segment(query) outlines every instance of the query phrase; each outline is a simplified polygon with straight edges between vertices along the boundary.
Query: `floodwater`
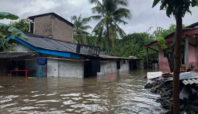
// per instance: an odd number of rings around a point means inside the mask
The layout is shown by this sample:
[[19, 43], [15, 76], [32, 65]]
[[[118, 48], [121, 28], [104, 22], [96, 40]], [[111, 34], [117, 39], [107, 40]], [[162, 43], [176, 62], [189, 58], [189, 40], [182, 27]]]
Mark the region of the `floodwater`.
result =
[[[65, 114], [69, 113], [90, 114], [92, 113], [97, 114], [99, 113], [106, 114], [160, 114], [164, 113], [164, 111], [156, 100], [159, 96], [159, 95], [152, 94], [147, 90], [143, 88], [147, 80], [144, 77], [146, 73], [146, 70], [135, 70], [131, 74], [127, 73], [118, 74], [102, 76], [88, 78], [84, 79], [70, 78], [57, 78], [53, 77], [43, 78], [35, 78], [15, 77], [0, 77], [0, 114], [27, 114]], [[108, 78], [112, 77], [111, 80]]]

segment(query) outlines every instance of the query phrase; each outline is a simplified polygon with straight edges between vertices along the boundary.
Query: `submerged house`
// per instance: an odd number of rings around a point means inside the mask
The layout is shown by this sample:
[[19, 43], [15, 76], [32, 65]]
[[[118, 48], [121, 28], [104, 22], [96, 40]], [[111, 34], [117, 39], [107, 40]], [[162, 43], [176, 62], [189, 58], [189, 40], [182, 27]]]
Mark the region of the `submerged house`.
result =
[[[184, 66], [187, 70], [189, 67], [193, 67], [194, 69], [198, 69], [198, 22], [193, 24], [192, 24], [183, 29], [182, 35], [181, 48], [181, 62], [182, 66]], [[160, 47], [157, 41], [154, 41], [149, 44], [144, 46], [147, 50], [148, 53], [148, 49], [152, 49], [152, 46], [158, 46], [158, 56], [159, 66], [159, 70], [166, 72], [170, 72], [168, 61], [164, 54], [163, 50]], [[171, 45], [172, 41], [173, 43], [174, 34], [176, 33], [172, 33], [168, 35], [165, 38], [167, 45]], [[148, 63], [149, 62], [147, 58], [147, 65]]]
[[[29, 28], [29, 33], [25, 33], [28, 38], [29, 39], [25, 39], [16, 37], [12, 40], [10, 35], [9, 37], [10, 41], [18, 45], [12, 47], [17, 51], [11, 52], [8, 54], [1, 49], [0, 54], [0, 75], [12, 75], [12, 76], [16, 75], [23, 76], [27, 75], [32, 76], [37, 76], [70, 77], [76, 77], [80, 78], [99, 75], [103, 75], [111, 73], [116, 73], [138, 68], [140, 63], [140, 59], [126, 58], [108, 56], [104, 55], [100, 55], [100, 48], [96, 46], [83, 45], [79, 44], [72, 43], [73, 39], [73, 24], [68, 21], [60, 16], [54, 13], [48, 13], [29, 17], [30, 21], [31, 20]], [[42, 64], [38, 64], [41, 59], [45, 59], [47, 62]]]

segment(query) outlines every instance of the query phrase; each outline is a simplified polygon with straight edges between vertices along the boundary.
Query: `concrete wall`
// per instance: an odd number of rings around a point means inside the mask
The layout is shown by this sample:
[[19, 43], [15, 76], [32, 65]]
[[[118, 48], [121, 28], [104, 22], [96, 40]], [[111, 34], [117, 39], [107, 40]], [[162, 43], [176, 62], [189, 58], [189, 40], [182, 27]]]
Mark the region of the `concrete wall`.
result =
[[164, 57], [164, 53], [162, 49], [159, 47], [158, 46], [159, 52], [159, 56], [158, 54], [159, 62], [159, 70], [165, 72], [170, 72], [169, 66], [168, 62], [167, 57]]
[[73, 42], [73, 27], [67, 23], [62, 20], [58, 19], [59, 18], [54, 17], [52, 23], [53, 28], [52, 29], [53, 34], [53, 38], [66, 41]]
[[84, 72], [84, 68], [83, 70], [84, 64], [83, 62], [75, 61], [69, 61], [59, 60], [59, 76], [62, 77], [70, 77], [83, 78]]
[[125, 62], [124, 64], [122, 60], [121, 62], [119, 72], [122, 72], [129, 71], [130, 67], [129, 69], [129, 61], [125, 60]]
[[[195, 68], [198, 69], [198, 45], [195, 49]], [[198, 39], [196, 37], [195, 41], [197, 45], [198, 42]]]
[[127, 60], [124, 65], [123, 61], [120, 61], [120, 69], [117, 69], [117, 61], [101, 61], [101, 72], [98, 72], [97, 75], [103, 75], [115, 73], [119, 73], [127, 71], [129, 71], [129, 63]]
[[[188, 58], [189, 62], [189, 65], [193, 65], [197, 70], [198, 68], [198, 46], [196, 47], [194, 47], [189, 44], [188, 47], [189, 45], [188, 53], [189, 51], [189, 60]], [[159, 48], [159, 70], [165, 72], [170, 72], [168, 61], [166, 57], [164, 57], [164, 53], [160, 47]], [[198, 39], [196, 38], [189, 37], [189, 43], [193, 44], [197, 44], [198, 43]], [[185, 45], [184, 41], [183, 43], [182, 41], [181, 45]], [[186, 64], [186, 60], [185, 58], [185, 62]], [[185, 52], [185, 49], [184, 50]]]
[[26, 46], [16, 41], [13, 41], [13, 43], [17, 44], [11, 48], [17, 49], [15, 50], [17, 51], [35, 51]]
[[[192, 65], [196, 67], [197, 68], [198, 68], [197, 65], [197, 52], [198, 50], [195, 49], [198, 47], [194, 47], [190, 45], [188, 45], [189, 49], [189, 53], [188, 51], [189, 55], [188, 58], [189, 56], [189, 65]], [[194, 44], [196, 44], [196, 39], [191, 37], [190, 39], [189, 37], [189, 43]], [[186, 56], [185, 58], [185, 63], [186, 61]]]
[[52, 59], [48, 59], [47, 68], [47, 76], [59, 77], [57, 76], [59, 76], [59, 72], [58, 74], [59, 71], [58, 66], [59, 61], [57, 60]]
[[52, 36], [52, 21], [51, 17], [53, 16], [50, 15], [45, 15], [47, 16], [43, 16], [34, 18], [34, 32], [32, 33], [45, 36], [49, 37]]
[[83, 62], [75, 61], [58, 60], [52, 59], [48, 59], [47, 70], [47, 76], [49, 77], [53, 76], [54, 77], [68, 77], [83, 78], [84, 69], [83, 68]]

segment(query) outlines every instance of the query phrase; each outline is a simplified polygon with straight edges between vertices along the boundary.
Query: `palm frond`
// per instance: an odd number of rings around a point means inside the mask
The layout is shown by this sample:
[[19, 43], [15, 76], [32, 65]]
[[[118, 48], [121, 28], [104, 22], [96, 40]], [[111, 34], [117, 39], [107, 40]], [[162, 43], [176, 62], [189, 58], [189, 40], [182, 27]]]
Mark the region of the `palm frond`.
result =
[[75, 36], [73, 36], [76, 41], [81, 44], [87, 44], [86, 37], [85, 36], [89, 34], [89, 33], [84, 30], [86, 30], [92, 27], [88, 25], [84, 25], [91, 20], [89, 19], [91, 18], [82, 18], [80, 14], [78, 18], [77, 16], [72, 16], [72, 19], [75, 20], [74, 25], [73, 31], [74, 35]]
[[91, 29], [92, 27], [88, 25], [84, 25], [86, 26], [82, 26], [81, 29], [84, 30]]
[[103, 8], [99, 6], [95, 6], [97, 7], [94, 7], [90, 10], [92, 10], [92, 13], [96, 13], [101, 14], [103, 12]]
[[99, 20], [103, 17], [100, 15], [97, 15], [89, 17], [93, 19], [95, 20]]
[[123, 6], [127, 6], [128, 2], [128, 0], [117, 0], [118, 4]]
[[83, 18], [81, 22], [84, 24], [86, 24], [92, 19], [89, 17], [87, 18]]
[[105, 27], [101, 26], [98, 33], [99, 33], [96, 41], [96, 45], [101, 47], [102, 48], [103, 48], [103, 44], [102, 35], [104, 28]]
[[114, 22], [117, 22], [119, 25], [121, 23], [125, 25], [125, 24], [129, 24], [127, 22], [121, 19], [118, 19]]
[[77, 16], [75, 15], [70, 18], [75, 21], [77, 20]]
[[116, 30], [120, 37], [122, 38], [127, 35], [126, 34], [117, 24], [116, 25], [115, 23]]
[[102, 6], [102, 3], [98, 0], [88, 0], [91, 2], [89, 3], [96, 4], [98, 6]]
[[118, 9], [114, 12], [113, 13], [114, 17], [117, 18], [124, 18], [122, 17], [126, 18], [130, 18], [131, 17], [130, 12], [131, 11], [125, 8], [120, 8]]
[[85, 35], [89, 35], [91, 33], [84, 31], [80, 31]]
[[105, 25], [105, 19], [102, 19], [94, 28], [92, 32], [96, 33], [94, 34], [99, 34], [99, 31], [101, 27]]
[[77, 20], [79, 22], [81, 22], [81, 16], [80, 14]]

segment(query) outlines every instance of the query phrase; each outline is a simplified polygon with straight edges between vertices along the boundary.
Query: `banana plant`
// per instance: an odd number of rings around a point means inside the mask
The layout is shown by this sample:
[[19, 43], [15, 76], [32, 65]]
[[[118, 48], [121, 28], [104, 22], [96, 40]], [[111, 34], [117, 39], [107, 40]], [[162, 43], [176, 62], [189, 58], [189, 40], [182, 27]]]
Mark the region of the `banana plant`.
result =
[[[14, 49], [12, 47], [17, 44], [12, 43], [9, 43], [9, 39], [10, 40], [8, 37], [14, 38], [15, 36], [21, 38], [27, 39], [27, 36], [22, 32], [16, 28], [12, 26], [2, 23], [0, 23], [0, 46], [3, 47], [4, 51], [10, 50], [13, 51]], [[19, 17], [13, 14], [5, 12], [0, 12], [0, 19], [6, 19], [15, 20], [19, 18]]]

